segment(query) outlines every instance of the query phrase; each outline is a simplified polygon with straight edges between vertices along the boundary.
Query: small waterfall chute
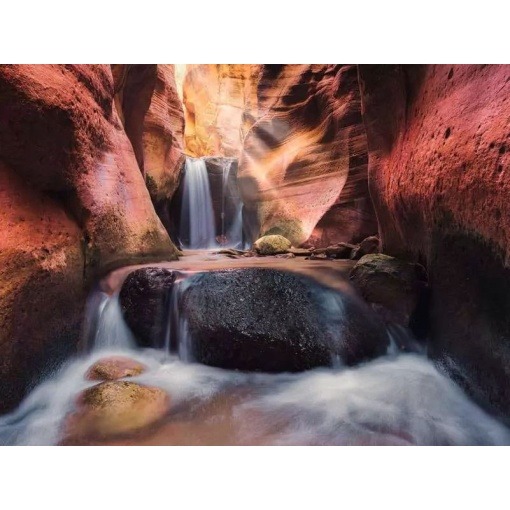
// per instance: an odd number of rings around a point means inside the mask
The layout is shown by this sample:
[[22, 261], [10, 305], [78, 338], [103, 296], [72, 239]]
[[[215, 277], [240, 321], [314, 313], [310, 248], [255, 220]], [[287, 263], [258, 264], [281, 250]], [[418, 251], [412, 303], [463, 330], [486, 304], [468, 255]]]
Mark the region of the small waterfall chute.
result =
[[136, 344], [133, 334], [125, 322], [120, 305], [118, 292], [109, 295], [99, 290], [94, 290], [87, 302], [84, 329], [84, 335], [87, 351], [111, 349], [121, 350], [133, 348]]
[[[231, 178], [231, 171], [233, 167], [234, 160], [230, 159], [225, 159], [223, 167], [222, 211], [221, 213], [222, 225], [222, 238], [226, 240], [226, 246], [232, 248], [243, 249], [243, 237], [242, 214], [243, 203], [242, 203], [237, 185], [237, 181]], [[231, 203], [231, 214], [227, 215], [227, 195]]]
[[181, 243], [185, 249], [205, 249], [217, 247], [214, 219], [214, 214], [211, 196], [209, 180], [206, 165], [204, 160], [199, 158], [187, 158], [185, 165], [181, 214], [180, 230], [182, 239]]

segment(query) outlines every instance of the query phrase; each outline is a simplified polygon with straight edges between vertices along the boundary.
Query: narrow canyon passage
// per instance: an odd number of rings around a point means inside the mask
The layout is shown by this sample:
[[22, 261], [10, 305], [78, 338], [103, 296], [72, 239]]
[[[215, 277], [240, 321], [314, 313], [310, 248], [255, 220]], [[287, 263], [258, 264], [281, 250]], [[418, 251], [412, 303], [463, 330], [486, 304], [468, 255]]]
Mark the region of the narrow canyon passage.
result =
[[117, 65], [0, 65], [0, 158], [0, 445], [506, 445], [510, 444], [510, 268], [508, 159], [510, 76], [509, 66], [290, 64]]

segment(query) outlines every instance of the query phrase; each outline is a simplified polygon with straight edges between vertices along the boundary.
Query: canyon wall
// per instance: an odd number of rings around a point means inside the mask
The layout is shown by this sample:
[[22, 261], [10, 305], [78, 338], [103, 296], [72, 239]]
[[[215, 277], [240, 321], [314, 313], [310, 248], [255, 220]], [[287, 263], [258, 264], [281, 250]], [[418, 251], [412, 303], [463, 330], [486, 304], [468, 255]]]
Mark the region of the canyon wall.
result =
[[257, 107], [257, 85], [260, 66], [248, 64], [187, 64], [183, 82], [183, 100], [185, 112], [185, 145], [187, 154], [195, 157], [212, 156], [241, 157], [244, 137], [251, 124], [250, 120]]
[[0, 70], [0, 369], [3, 378], [0, 387], [0, 412], [14, 406], [36, 379], [75, 349], [79, 340], [85, 301], [90, 285], [98, 276], [117, 266], [138, 262], [176, 258], [176, 251], [154, 210], [131, 144], [113, 106], [114, 88], [110, 67], [103, 65], [1, 65]]
[[263, 65], [258, 85], [258, 108], [256, 121], [245, 138], [239, 173], [245, 205], [254, 221], [253, 235], [275, 233], [282, 234], [296, 245], [307, 243], [317, 246], [325, 246], [342, 241], [357, 241], [376, 232], [376, 226], [367, 186], [367, 147], [361, 112], [359, 89], [356, 65]]
[[183, 97], [186, 120], [185, 137], [185, 151], [192, 156], [223, 156], [239, 158], [239, 183], [245, 206], [244, 215], [249, 237], [254, 240], [261, 235], [274, 232], [283, 234], [296, 245], [326, 246], [342, 241], [357, 241], [376, 232], [376, 223], [368, 193], [366, 140], [361, 115], [356, 66], [347, 65], [188, 65], [183, 80]]
[[432, 291], [430, 314], [431, 329], [429, 354], [475, 398], [503, 416], [510, 418], [510, 272], [510, 201], [509, 157], [510, 123], [510, 66], [486, 65], [456, 65], [402, 66], [360, 65], [359, 70], [364, 120], [366, 125], [369, 155], [369, 183], [378, 219], [383, 251], [388, 254], [418, 260], [428, 268]]
[[115, 104], [127, 135], [133, 147], [138, 164], [144, 177], [152, 199], [164, 223], [168, 221], [165, 204], [174, 194], [177, 188], [184, 159], [183, 149], [184, 131], [184, 115], [182, 103], [177, 90], [174, 66], [167, 64], [134, 65], [124, 64], [114, 64], [112, 68], [115, 87]]

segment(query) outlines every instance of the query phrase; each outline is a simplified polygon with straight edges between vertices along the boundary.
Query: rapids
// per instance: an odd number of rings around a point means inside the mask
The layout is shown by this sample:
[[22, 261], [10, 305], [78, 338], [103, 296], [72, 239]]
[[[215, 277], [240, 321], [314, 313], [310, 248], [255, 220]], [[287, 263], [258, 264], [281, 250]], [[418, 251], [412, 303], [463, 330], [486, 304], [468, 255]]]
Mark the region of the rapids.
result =
[[175, 310], [169, 314], [177, 324], [179, 347], [176, 353], [168, 352], [169, 338], [163, 349], [142, 349], [135, 347], [134, 340], [122, 317], [117, 294], [109, 295], [96, 291], [89, 300], [87, 325], [92, 341], [83, 352], [49, 376], [31, 392], [14, 412], [0, 417], [0, 445], [51, 445], [65, 442], [63, 431], [66, 418], [73, 410], [77, 394], [98, 382], [85, 380], [84, 375], [92, 363], [108, 355], [124, 355], [145, 364], [149, 370], [129, 380], [163, 388], [171, 396], [172, 408], [165, 422], [135, 435], [94, 441], [86, 444], [162, 444], [304, 445], [510, 445], [510, 431], [471, 401], [455, 383], [440, 373], [423, 354], [398, 354], [393, 343], [385, 356], [355, 367], [322, 368], [299, 373], [263, 374], [224, 370], [194, 363], [188, 358], [186, 346], [186, 325]]

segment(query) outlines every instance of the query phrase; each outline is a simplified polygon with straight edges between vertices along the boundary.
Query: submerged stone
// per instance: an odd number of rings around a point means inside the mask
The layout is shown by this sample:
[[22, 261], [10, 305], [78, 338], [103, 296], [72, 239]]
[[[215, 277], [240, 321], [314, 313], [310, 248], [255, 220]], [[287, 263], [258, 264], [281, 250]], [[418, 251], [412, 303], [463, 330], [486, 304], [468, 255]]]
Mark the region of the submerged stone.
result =
[[270, 269], [247, 268], [206, 272], [192, 276], [185, 281], [180, 305], [181, 313], [186, 319], [189, 327], [191, 356], [197, 361], [222, 368], [269, 372], [299, 371], [321, 366], [330, 366], [336, 363], [353, 364], [385, 353], [389, 341], [383, 323], [364, 303], [298, 274]]

